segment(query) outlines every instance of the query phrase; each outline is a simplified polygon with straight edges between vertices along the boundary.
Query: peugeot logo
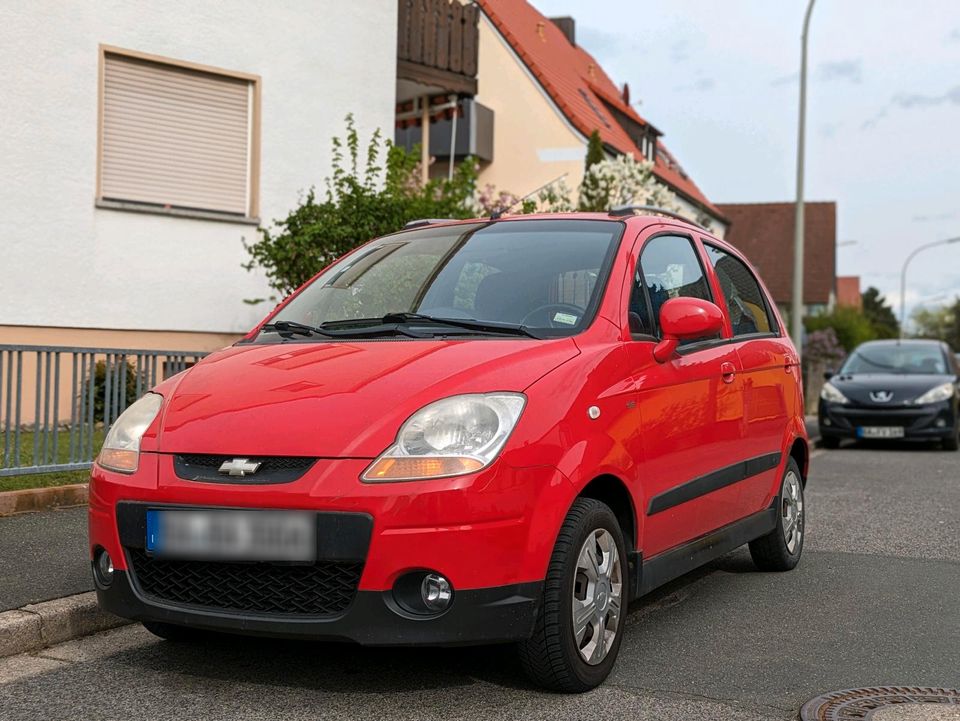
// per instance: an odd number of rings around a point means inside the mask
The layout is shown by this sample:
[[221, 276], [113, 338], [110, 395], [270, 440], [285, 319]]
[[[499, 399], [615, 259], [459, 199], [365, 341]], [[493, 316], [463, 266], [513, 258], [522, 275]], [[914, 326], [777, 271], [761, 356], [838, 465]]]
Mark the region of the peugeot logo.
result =
[[883, 403], [890, 402], [893, 398], [893, 392], [889, 391], [874, 391], [870, 393], [870, 397], [874, 402]]
[[228, 475], [232, 477], [244, 477], [247, 475], [255, 474], [262, 464], [261, 462], [251, 461], [246, 458], [235, 458], [231, 460], [223, 462], [219, 468], [219, 473]]

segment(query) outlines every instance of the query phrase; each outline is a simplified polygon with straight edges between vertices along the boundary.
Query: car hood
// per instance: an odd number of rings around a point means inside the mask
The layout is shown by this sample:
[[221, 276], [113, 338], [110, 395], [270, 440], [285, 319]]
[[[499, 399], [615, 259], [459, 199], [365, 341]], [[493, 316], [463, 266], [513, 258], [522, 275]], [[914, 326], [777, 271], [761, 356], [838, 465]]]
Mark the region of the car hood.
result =
[[[954, 381], [953, 377], [948, 375], [892, 374], [838, 374], [830, 379], [830, 383], [852, 402], [862, 405], [888, 406], [905, 404], [911, 402], [928, 390], [944, 383]], [[870, 395], [878, 392], [892, 393], [892, 397], [882, 402], [878, 401]]]
[[210, 355], [184, 373], [160, 385], [156, 390], [166, 397], [155, 448], [160, 452], [239, 455], [282, 455], [339, 458], [373, 458], [393, 442], [402, 422], [422, 406], [449, 395], [498, 391], [522, 391], [538, 379], [580, 352], [571, 338], [543, 341], [516, 339], [333, 342], [237, 345]]

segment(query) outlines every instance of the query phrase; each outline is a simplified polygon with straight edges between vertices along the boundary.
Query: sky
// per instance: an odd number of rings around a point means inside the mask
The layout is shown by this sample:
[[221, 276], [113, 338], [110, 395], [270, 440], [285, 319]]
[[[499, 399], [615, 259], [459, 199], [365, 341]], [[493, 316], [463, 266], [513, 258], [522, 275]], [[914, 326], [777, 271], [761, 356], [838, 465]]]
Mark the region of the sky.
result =
[[[901, 264], [912, 249], [924, 243], [960, 235], [960, 0], [817, 0], [812, 16], [809, 45], [805, 199], [837, 201], [838, 207], [837, 274], [862, 276], [861, 287], [877, 286], [898, 311]], [[590, 51], [617, 84], [627, 82], [639, 113], [664, 133], [664, 143], [713, 202], [794, 201], [796, 190], [796, 153], [801, 35], [806, 0], [532, 0], [537, 9], [549, 16], [574, 16], [578, 44]], [[959, 243], [923, 252], [909, 266], [906, 295], [908, 307], [940, 305], [960, 293], [960, 247]]]

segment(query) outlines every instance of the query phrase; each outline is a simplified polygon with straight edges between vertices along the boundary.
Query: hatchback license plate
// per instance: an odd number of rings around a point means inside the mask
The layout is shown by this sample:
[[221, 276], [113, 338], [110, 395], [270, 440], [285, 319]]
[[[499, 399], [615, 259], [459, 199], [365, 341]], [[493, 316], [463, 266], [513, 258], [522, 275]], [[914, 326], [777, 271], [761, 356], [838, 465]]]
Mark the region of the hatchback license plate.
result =
[[904, 427], [886, 426], [878, 427], [860, 427], [857, 434], [860, 438], [885, 439], [903, 438], [905, 433]]
[[306, 562], [317, 560], [317, 517], [314, 513], [293, 511], [195, 510], [170, 510], [148, 509], [147, 516], [146, 551], [158, 557], [201, 560], [266, 561]]

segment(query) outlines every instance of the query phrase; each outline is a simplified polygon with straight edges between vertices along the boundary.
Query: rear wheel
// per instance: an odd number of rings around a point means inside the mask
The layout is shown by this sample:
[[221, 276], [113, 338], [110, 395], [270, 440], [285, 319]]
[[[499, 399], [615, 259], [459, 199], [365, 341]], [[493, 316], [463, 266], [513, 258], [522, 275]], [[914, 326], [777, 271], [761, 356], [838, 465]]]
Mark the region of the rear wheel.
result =
[[750, 554], [759, 569], [769, 571], [790, 571], [798, 564], [802, 552], [805, 529], [805, 510], [801, 472], [795, 460], [790, 458], [786, 467], [777, 501], [777, 523], [775, 528], [768, 534], [749, 543]]
[[609, 507], [595, 499], [576, 499], [560, 531], [547, 573], [543, 601], [531, 639], [521, 642], [519, 649], [521, 662], [528, 676], [537, 684], [551, 690], [568, 693], [585, 692], [601, 684], [613, 668], [621, 644], [627, 603], [628, 573], [625, 544], [618, 521]]

